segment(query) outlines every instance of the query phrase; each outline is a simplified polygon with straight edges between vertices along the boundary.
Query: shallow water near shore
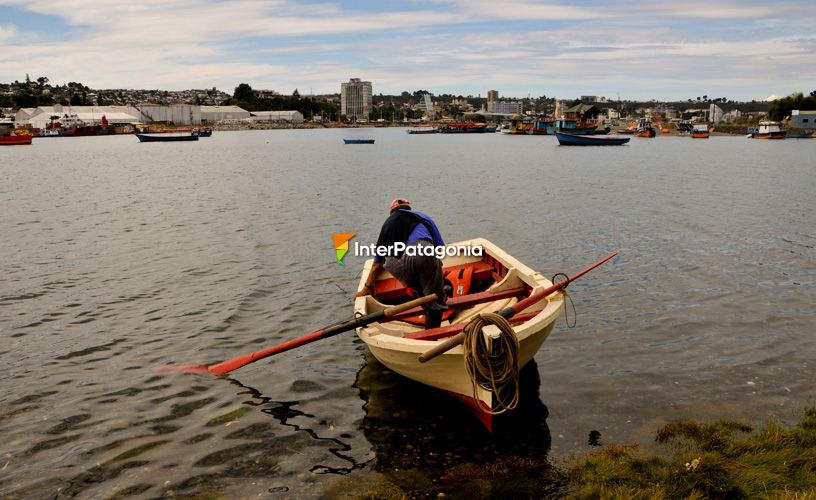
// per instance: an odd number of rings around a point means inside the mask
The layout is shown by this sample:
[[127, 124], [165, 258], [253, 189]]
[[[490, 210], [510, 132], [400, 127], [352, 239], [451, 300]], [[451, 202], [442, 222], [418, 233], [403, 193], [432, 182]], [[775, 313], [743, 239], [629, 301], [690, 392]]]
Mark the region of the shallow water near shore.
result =
[[[560, 148], [553, 137], [410, 135], [399, 129], [218, 132], [195, 143], [141, 144], [132, 136], [34, 139], [34, 145], [0, 149], [0, 337], [0, 364], [5, 372], [0, 388], [0, 496], [16, 498], [138, 496], [221, 493], [228, 496], [319, 497], [364, 490], [367, 484], [409, 492], [466, 491], [475, 484], [499, 494], [508, 485], [483, 473], [490, 464], [523, 458], [534, 461], [512, 480], [544, 496], [548, 464], [591, 450], [590, 433], [599, 444], [634, 443], [652, 450], [655, 429], [676, 418], [796, 422], [799, 410], [816, 396], [813, 306], [816, 301], [815, 140], [753, 141], [738, 137], [633, 139], [627, 147]], [[373, 243], [391, 200], [399, 195], [435, 218], [447, 242], [484, 236], [542, 274], [573, 273], [616, 249], [621, 256], [569, 286], [578, 314], [575, 329], [560, 320], [525, 375], [525, 405], [507, 433], [488, 436], [465, 410], [437, 393], [395, 375], [377, 363], [350, 332], [244, 367], [227, 378], [155, 372], [154, 366], [169, 363], [212, 363], [281, 342], [350, 316], [363, 259], [348, 255], [345, 266], [337, 266], [330, 233], [357, 232], [357, 242]], [[343, 145], [342, 137], [374, 136], [375, 145]]]

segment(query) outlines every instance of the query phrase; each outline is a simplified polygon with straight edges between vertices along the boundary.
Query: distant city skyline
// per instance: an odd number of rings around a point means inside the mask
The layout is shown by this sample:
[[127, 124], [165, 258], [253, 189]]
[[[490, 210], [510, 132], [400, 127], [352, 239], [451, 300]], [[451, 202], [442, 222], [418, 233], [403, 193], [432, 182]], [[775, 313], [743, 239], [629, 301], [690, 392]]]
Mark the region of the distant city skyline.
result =
[[161, 0], [113, 1], [100, 8], [86, 0], [0, 0], [0, 83], [47, 76], [53, 85], [76, 81], [97, 89], [121, 88], [178, 90], [215, 87], [230, 94], [240, 82], [290, 95], [297, 88], [301, 94], [339, 94], [340, 83], [356, 77], [372, 83], [375, 94], [398, 94], [403, 91], [426, 90], [434, 94], [486, 96], [489, 89], [498, 90], [503, 98], [547, 96], [568, 99], [594, 95], [633, 100], [688, 100], [704, 95], [747, 101], [816, 89], [816, 11], [811, 0], [672, 2], [633, 0], [627, 3], [578, 1], [562, 2], [455, 0], [297, 2], [286, 0], [259, 2], [251, 0], [165, 2]]

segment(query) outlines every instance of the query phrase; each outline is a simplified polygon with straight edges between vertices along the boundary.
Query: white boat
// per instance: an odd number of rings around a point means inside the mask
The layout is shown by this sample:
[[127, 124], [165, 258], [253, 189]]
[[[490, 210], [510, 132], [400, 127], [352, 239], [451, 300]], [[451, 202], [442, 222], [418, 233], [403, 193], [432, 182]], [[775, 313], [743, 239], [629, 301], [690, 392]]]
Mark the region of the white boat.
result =
[[426, 126], [415, 126], [410, 128], [406, 130], [406, 133], [411, 134], [433, 134], [438, 133], [438, 129], [433, 126], [428, 125]]
[[786, 131], [782, 130], [779, 123], [774, 121], [760, 121], [758, 129], [750, 131], [748, 137], [756, 139], [785, 139], [786, 135]]
[[707, 123], [698, 123], [693, 125], [693, 128], [691, 134], [691, 138], [709, 138], [710, 134], [710, 130]]
[[[421, 383], [447, 392], [468, 405], [487, 428], [492, 430], [493, 416], [489, 410], [497, 408], [497, 398], [491, 391], [481, 387], [474, 388], [464, 364], [464, 346], [460, 345], [424, 363], [419, 362], [419, 356], [443, 342], [479, 314], [488, 312], [497, 313], [536, 293], [542, 292], [553, 285], [549, 279], [525, 265], [489, 241], [480, 238], [448, 245], [482, 246], [482, 256], [456, 256], [443, 258], [446, 277], [453, 286], [453, 297], [448, 300], [450, 310], [443, 319], [442, 327], [432, 330], [423, 330], [424, 318], [420, 316], [382, 323], [374, 323], [358, 329], [357, 334], [367, 345], [374, 356], [384, 365], [393, 371]], [[519, 311], [510, 321], [519, 343], [519, 369], [529, 362], [552, 331], [555, 321], [563, 309], [563, 293], [555, 292]], [[364, 315], [379, 311], [386, 307], [407, 300], [406, 289], [387, 272], [381, 272], [375, 283], [376, 294], [360, 297], [355, 300], [355, 315]], [[483, 334], [487, 339], [498, 339], [501, 334], [497, 327], [491, 325], [484, 327]], [[362, 290], [373, 262], [366, 261], [358, 290]]]

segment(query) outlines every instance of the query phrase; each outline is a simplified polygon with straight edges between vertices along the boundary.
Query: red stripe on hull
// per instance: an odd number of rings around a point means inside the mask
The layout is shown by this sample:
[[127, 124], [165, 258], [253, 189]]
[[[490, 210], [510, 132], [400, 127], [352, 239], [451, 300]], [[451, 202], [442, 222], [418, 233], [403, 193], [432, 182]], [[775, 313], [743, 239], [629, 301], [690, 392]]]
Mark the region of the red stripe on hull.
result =
[[443, 391], [465, 404], [470, 409], [472, 414], [481, 422], [491, 434], [493, 431], [493, 419], [494, 415], [487, 413], [490, 409], [484, 402], [475, 400], [472, 396], [468, 396], [448, 391]]

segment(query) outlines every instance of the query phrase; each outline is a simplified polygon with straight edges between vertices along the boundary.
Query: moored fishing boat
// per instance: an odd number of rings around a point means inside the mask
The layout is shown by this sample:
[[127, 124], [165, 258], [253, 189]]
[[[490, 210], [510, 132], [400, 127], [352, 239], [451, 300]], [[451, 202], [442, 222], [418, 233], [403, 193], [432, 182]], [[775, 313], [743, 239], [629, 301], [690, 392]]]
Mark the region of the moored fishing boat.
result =
[[485, 123], [463, 122], [465, 123], [450, 123], [442, 125], [438, 128], [439, 133], [449, 134], [454, 133], [492, 133], [496, 132], [497, 128], [496, 126], [489, 126]]
[[198, 141], [200, 136], [196, 135], [186, 134], [182, 135], [160, 134], [135, 134], [140, 142], [171, 142], [194, 141]]
[[651, 120], [645, 119], [641, 119], [639, 123], [638, 127], [634, 135], [635, 137], [646, 138], [652, 138], [656, 137], [656, 132], [652, 125]]
[[[455, 256], [442, 259], [446, 276], [453, 286], [453, 297], [448, 300], [449, 309], [440, 328], [422, 331], [422, 316], [405, 317], [400, 321], [373, 323], [357, 330], [357, 334], [368, 346], [374, 356], [389, 369], [406, 377], [448, 393], [468, 405], [489, 430], [492, 425], [491, 409], [497, 408], [499, 402], [493, 392], [481, 386], [475, 388], [465, 367], [464, 358], [467, 347], [460, 345], [423, 364], [418, 360], [419, 356], [454, 334], [481, 313], [497, 313], [551, 286], [551, 281], [523, 264], [486, 239], [476, 239], [450, 245], [482, 246], [482, 256]], [[553, 293], [526, 307], [510, 320], [519, 343], [519, 368], [529, 362], [549, 335], [563, 307], [563, 294]], [[355, 299], [355, 314], [367, 315], [408, 299], [407, 290], [387, 272], [376, 277], [374, 296], [365, 296]], [[360, 286], [361, 290], [373, 264], [370, 259], [365, 265]], [[483, 334], [488, 338], [496, 339], [497, 327], [487, 326]]]
[[589, 146], [603, 146], [622, 145], [629, 142], [631, 138], [625, 137], [608, 137], [593, 135], [585, 135], [569, 134], [561, 132], [555, 132], [555, 133], [560, 145]]
[[4, 145], [8, 146], [15, 145], [28, 145], [32, 144], [32, 140], [33, 136], [29, 134], [23, 135], [16, 135], [0, 136], [0, 145]]
[[785, 139], [786, 135], [786, 132], [780, 128], [780, 123], [773, 121], [760, 121], [758, 129], [749, 129], [749, 138], [758, 139], [772, 139], [774, 140]]
[[699, 124], [694, 124], [691, 133], [691, 137], [697, 139], [705, 138], [709, 138], [710, 134], [710, 131], [707, 123], [697, 123]]
[[598, 127], [600, 123], [597, 119], [600, 113], [599, 109], [593, 105], [578, 104], [565, 110], [563, 118], [558, 119], [553, 122], [553, 127], [554, 131], [580, 135], [589, 135], [594, 133]]
[[414, 126], [406, 130], [406, 133], [411, 134], [433, 134], [438, 133], [438, 129], [436, 127], [429, 125], [422, 125], [418, 126]]
[[803, 139], [816, 138], [816, 133], [809, 131], [804, 131], [806, 132], [794, 133], [790, 133], [786, 134], [786, 138], [791, 139]]

